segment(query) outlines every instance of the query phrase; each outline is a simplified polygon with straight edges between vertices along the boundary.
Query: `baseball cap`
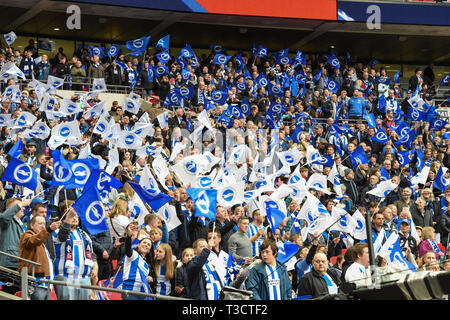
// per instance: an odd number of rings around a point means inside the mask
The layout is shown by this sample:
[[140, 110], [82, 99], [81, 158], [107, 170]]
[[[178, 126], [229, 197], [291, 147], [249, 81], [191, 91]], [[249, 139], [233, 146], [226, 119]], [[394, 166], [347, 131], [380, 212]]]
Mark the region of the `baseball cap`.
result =
[[410, 224], [409, 220], [405, 219], [404, 218], [401, 222], [401, 224], [404, 223], [408, 224], [409, 226]]
[[40, 203], [47, 204], [48, 202], [49, 201], [45, 200], [35, 197], [37, 198], [35, 198], [31, 201], [30, 208], [33, 208], [36, 204]]

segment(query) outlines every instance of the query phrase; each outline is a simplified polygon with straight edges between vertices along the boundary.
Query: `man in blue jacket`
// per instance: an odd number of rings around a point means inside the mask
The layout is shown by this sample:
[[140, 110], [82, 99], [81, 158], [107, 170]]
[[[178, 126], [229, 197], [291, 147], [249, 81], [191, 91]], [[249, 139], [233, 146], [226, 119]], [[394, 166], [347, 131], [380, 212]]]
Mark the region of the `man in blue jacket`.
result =
[[278, 251], [278, 247], [275, 241], [271, 239], [265, 239], [261, 245], [260, 250], [260, 258], [262, 262], [254, 266], [250, 271], [246, 284], [246, 289], [253, 292], [252, 300], [288, 300], [292, 298], [292, 288], [290, 279], [286, 267], [276, 260]]
[[361, 118], [365, 115], [366, 115], [368, 110], [370, 109], [368, 105], [361, 96], [359, 90], [354, 90], [354, 94], [352, 98], [350, 98], [348, 107], [349, 111], [349, 118], [352, 119], [356, 119]]

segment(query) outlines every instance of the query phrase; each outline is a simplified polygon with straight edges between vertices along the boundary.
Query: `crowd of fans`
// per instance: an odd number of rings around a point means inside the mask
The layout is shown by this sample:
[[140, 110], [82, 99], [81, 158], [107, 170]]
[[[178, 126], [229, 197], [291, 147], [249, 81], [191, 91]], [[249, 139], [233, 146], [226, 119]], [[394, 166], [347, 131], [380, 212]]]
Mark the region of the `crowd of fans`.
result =
[[[357, 212], [371, 217], [374, 239], [383, 231], [384, 243], [392, 233], [398, 234], [406, 258], [419, 270], [449, 270], [447, 250], [450, 216], [446, 204], [450, 199], [450, 189], [436, 188], [435, 179], [440, 168], [450, 168], [450, 140], [445, 135], [447, 127], [431, 128], [430, 121], [440, 118], [435, 108], [448, 106], [448, 101], [434, 106], [435, 80], [432, 63], [425, 69], [418, 68], [405, 87], [388, 76], [385, 68], [358, 59], [348, 54], [339, 58], [339, 68], [328, 63], [331, 54], [311, 54], [282, 61], [285, 53], [260, 54], [259, 48], [229, 56], [225, 64], [217, 63], [215, 58], [226, 50], [214, 46], [209, 54], [172, 57], [165, 63], [149, 51], [140, 56], [120, 55], [111, 58], [92, 56], [88, 48], [81, 48], [69, 56], [60, 48], [55, 56], [40, 55], [31, 40], [23, 52], [3, 45], [0, 55], [0, 66], [13, 61], [23, 72], [27, 80], [8, 79], [1, 89], [20, 83], [21, 97], [14, 101], [2, 95], [1, 114], [10, 114], [13, 121], [23, 112], [29, 112], [52, 128], [65, 121], [77, 120], [82, 136], [82, 144], [63, 144], [54, 149], [49, 147], [49, 139], [23, 138], [23, 128], [3, 124], [1, 129], [2, 175], [11, 159], [9, 151], [21, 139], [25, 147], [19, 158], [37, 171], [39, 178], [32, 200], [24, 196], [24, 187], [5, 181], [0, 184], [0, 250], [42, 263], [36, 270], [36, 276], [72, 282], [107, 285], [105, 281], [113, 282], [123, 272], [123, 289], [140, 291], [148, 283], [151, 293], [205, 300], [217, 300], [228, 279], [230, 256], [241, 265], [241, 275], [248, 270], [248, 276], [239, 287], [252, 291], [254, 299], [282, 299], [338, 293], [342, 283], [351, 282], [359, 286], [367, 285], [368, 250], [366, 240], [358, 240], [348, 233], [331, 228], [321, 233], [301, 234], [309, 224], [296, 216], [304, 204], [291, 194], [282, 197], [287, 209], [286, 217], [276, 230], [271, 230], [264, 207], [247, 200], [229, 207], [218, 205], [214, 222], [196, 214], [196, 205], [186, 190], [199, 184], [186, 185], [172, 169], [163, 182], [155, 172], [153, 162], [160, 153], [170, 168], [189, 156], [210, 154], [222, 160], [203, 175], [230, 170], [233, 175], [244, 170], [245, 191], [258, 190], [258, 182], [270, 175], [274, 178], [272, 188], [259, 195], [270, 195], [297, 174], [306, 181], [316, 172], [327, 176], [333, 167], [307, 163], [307, 148], [313, 146], [321, 156], [331, 156], [339, 174], [342, 196], [334, 192], [334, 184], [327, 180], [327, 192], [308, 189], [331, 213], [334, 207], [344, 208], [351, 216]], [[84, 118], [85, 112], [102, 101], [95, 95], [83, 99], [83, 92], [91, 92], [92, 79], [103, 79], [110, 86], [123, 86], [124, 96], [138, 92], [159, 112], [170, 110], [166, 124], [155, 114], [150, 117], [153, 131], [142, 137], [142, 146], [149, 145], [160, 152], [143, 155], [138, 149], [117, 148], [104, 136], [94, 132], [99, 116]], [[119, 160], [110, 174], [124, 185], [113, 189], [103, 201], [110, 230], [92, 235], [81, 225], [73, 206], [83, 190], [52, 187], [55, 149], [60, 149], [65, 159], [77, 159], [87, 145], [92, 155], [110, 163], [112, 150], [118, 150]], [[146, 170], [152, 173], [160, 191], [172, 197], [170, 203], [180, 223], [169, 230], [166, 219], [148, 206], [149, 214], [141, 221], [132, 206], [135, 193], [130, 183], [139, 182]], [[75, 91], [71, 101], [82, 104], [83, 112], [52, 118], [42, 109], [43, 101], [29, 84], [34, 79], [45, 83], [51, 75], [65, 80], [62, 89]], [[130, 132], [137, 128], [146, 111], [130, 112], [121, 101], [114, 101], [104, 118], [120, 125], [120, 130]], [[58, 299], [105, 299], [107, 293], [56, 285], [55, 289]], [[299, 245], [293, 264], [289, 267], [276, 262], [277, 253], [287, 241]], [[298, 149], [303, 155], [296, 166], [286, 166], [273, 154]], [[367, 193], [387, 178], [398, 185], [384, 199]], [[397, 143], [403, 136], [395, 130], [402, 121], [415, 130], [416, 137], [408, 146]], [[422, 99], [424, 118], [417, 122], [407, 117], [412, 107], [409, 100], [414, 97]], [[12, 258], [0, 256], [0, 265], [19, 271], [25, 264]], [[355, 166], [350, 156], [360, 145], [369, 161]], [[430, 168], [426, 182], [412, 185], [411, 178], [421, 172], [425, 162]], [[13, 293], [20, 290], [11, 278], [2, 274], [3, 291]], [[193, 94], [174, 103], [171, 96], [183, 87], [193, 88]], [[200, 142], [190, 136], [202, 125], [200, 114], [206, 110], [210, 122], [200, 132]], [[31, 298], [45, 299], [48, 287], [45, 283], [37, 286]], [[388, 142], [380, 143], [372, 139], [379, 129], [387, 134]], [[399, 151], [411, 150], [410, 161], [402, 166]], [[214, 94], [218, 91], [227, 93], [224, 104], [215, 100]], [[245, 144], [245, 151], [233, 160], [233, 151]], [[389, 268], [389, 261], [377, 256], [379, 267]], [[377, 124], [369, 126], [366, 116], [373, 113]], [[156, 67], [166, 65], [167, 71], [158, 77]], [[121, 299], [141, 299], [139, 295], [123, 295]], [[333, 134], [333, 124], [344, 130]], [[339, 84], [338, 89], [328, 86], [333, 81]], [[281, 108], [277, 113], [272, 107], [275, 103]], [[267, 84], [259, 82], [265, 76]], [[233, 106], [241, 112], [231, 112]]]

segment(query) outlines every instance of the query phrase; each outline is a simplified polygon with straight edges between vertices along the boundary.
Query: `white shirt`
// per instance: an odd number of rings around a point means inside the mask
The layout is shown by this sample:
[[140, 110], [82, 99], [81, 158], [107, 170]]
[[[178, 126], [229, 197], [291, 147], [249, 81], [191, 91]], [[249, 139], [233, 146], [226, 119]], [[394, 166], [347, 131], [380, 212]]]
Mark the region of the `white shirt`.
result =
[[362, 265], [360, 263], [354, 262], [348, 268], [345, 274], [345, 278], [346, 282], [353, 282], [355, 283], [357, 287], [364, 286], [371, 284], [371, 278], [370, 273], [368, 268], [366, 268]]

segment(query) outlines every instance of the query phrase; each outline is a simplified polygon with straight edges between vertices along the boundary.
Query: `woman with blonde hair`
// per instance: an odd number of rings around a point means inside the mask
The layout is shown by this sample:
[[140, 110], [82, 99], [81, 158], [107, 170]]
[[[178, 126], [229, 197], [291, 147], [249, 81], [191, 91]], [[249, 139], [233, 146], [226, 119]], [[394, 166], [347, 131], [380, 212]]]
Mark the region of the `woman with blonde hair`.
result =
[[156, 294], [169, 296], [174, 294], [175, 282], [175, 262], [172, 254], [172, 250], [169, 244], [163, 243], [158, 245], [155, 254], [155, 260], [156, 286]]
[[112, 241], [113, 243], [117, 240], [125, 235], [125, 230], [131, 221], [130, 220], [131, 211], [128, 208], [128, 202], [122, 198], [118, 198], [114, 203], [110, 212], [108, 221], [108, 225], [111, 235]]
[[423, 227], [422, 232], [422, 238], [423, 240], [419, 243], [418, 247], [419, 253], [419, 257], [422, 257], [426, 252], [430, 251], [430, 250], [434, 252], [436, 256], [436, 260], [439, 260], [441, 256], [444, 256], [437, 243], [435, 240], [435, 230], [433, 227], [427, 226], [429, 227]]

